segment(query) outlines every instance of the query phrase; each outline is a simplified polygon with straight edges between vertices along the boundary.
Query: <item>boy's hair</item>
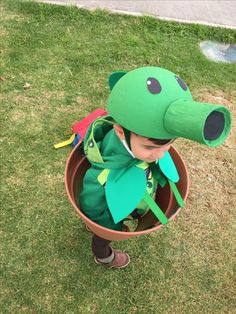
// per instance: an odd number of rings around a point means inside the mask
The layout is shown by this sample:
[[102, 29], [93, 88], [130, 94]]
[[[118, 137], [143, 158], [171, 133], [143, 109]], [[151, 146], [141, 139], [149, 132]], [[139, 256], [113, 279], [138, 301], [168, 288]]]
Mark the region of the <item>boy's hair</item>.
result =
[[[149, 140], [154, 144], [157, 145], [164, 145], [168, 143], [173, 141], [173, 139], [160, 139], [150, 138], [146, 138]], [[126, 128], [122, 127], [123, 128], [126, 140], [127, 143], [130, 149], [130, 133], [132, 133], [138, 136], [141, 136], [136, 133], [128, 130]]]
[[173, 140], [171, 139], [162, 139], [148, 138], [148, 140], [150, 140], [153, 144], [158, 145], [164, 145], [170, 142], [171, 141]]

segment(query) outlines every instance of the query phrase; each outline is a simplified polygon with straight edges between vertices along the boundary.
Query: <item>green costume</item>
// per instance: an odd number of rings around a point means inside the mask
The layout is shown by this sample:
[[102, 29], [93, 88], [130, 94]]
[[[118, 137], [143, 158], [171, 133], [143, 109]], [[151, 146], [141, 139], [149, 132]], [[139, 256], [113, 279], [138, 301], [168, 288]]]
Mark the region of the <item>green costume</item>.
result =
[[[84, 141], [84, 149], [91, 166], [84, 177], [83, 188], [79, 197], [80, 209], [92, 220], [105, 227], [116, 230], [122, 230], [123, 220], [137, 208], [139, 213], [143, 214], [149, 207], [164, 225], [168, 220], [152, 198], [158, 184], [164, 186], [168, 180], [178, 204], [183, 207], [183, 201], [175, 185], [179, 181], [179, 176], [169, 152], [165, 152], [164, 157], [157, 162], [147, 164], [131, 156], [113, 130], [112, 123], [118, 123], [125, 128], [126, 141], [129, 146], [130, 131], [145, 137], [159, 139], [174, 139], [178, 137], [184, 137], [212, 147], [220, 145], [229, 134], [231, 123], [231, 117], [229, 111], [224, 107], [192, 101], [192, 96], [186, 84], [175, 74], [167, 70], [155, 67], [140, 68], [130, 72], [115, 72], [110, 76], [109, 81], [111, 92], [108, 102], [108, 110], [110, 115], [95, 120], [89, 128]], [[152, 181], [145, 175], [149, 168]]]
[[[83, 182], [83, 188], [79, 196], [79, 203], [82, 210], [90, 219], [105, 227], [116, 230], [122, 230], [123, 220], [135, 210], [141, 215], [145, 213], [148, 208], [150, 200], [145, 199], [150, 195], [153, 197], [158, 183], [164, 186], [167, 180], [165, 174], [174, 181], [178, 181], [179, 177], [176, 169], [167, 151], [162, 159], [163, 162], [148, 164], [132, 157], [115, 133], [113, 127], [114, 120], [109, 116], [97, 119], [90, 127], [84, 141], [85, 153], [92, 166], [86, 172]], [[164, 172], [160, 169], [160, 164]], [[119, 186], [113, 187], [114, 184]]]

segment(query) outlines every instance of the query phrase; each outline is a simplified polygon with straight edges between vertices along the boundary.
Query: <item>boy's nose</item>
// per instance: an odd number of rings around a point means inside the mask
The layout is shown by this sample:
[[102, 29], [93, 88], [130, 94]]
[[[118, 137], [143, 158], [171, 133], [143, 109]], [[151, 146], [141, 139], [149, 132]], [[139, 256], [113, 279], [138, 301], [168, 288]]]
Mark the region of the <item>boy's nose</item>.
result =
[[169, 145], [167, 146], [166, 146], [160, 149], [160, 152], [163, 154], [170, 149], [170, 145]]
[[159, 153], [158, 156], [159, 159], [164, 157], [164, 151], [163, 151]]
[[153, 160], [162, 158], [164, 155], [164, 151], [158, 151], [158, 153], [153, 153], [150, 155], [150, 159], [154, 159]]
[[[170, 146], [170, 145], [167, 146], [159, 149], [158, 153], [156, 154], [158, 159], [163, 158], [164, 157], [164, 153], [169, 150]], [[153, 156], [155, 159], [154, 153]]]

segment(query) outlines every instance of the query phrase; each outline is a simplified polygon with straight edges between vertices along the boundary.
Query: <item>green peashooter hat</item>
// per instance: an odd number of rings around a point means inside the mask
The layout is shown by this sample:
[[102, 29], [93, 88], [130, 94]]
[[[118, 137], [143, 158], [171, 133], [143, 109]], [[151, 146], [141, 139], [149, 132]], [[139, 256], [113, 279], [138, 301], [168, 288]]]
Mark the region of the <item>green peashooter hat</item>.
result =
[[118, 123], [128, 130], [138, 134], [149, 138], [164, 139], [173, 139], [179, 137], [187, 138], [212, 147], [220, 145], [227, 137], [230, 131], [231, 125], [231, 114], [224, 106], [198, 102], [193, 100], [190, 90], [181, 78], [175, 74], [165, 69], [157, 67], [142, 67], [129, 72], [115, 72], [110, 75], [109, 79], [109, 83], [111, 91], [108, 101], [108, 112]]

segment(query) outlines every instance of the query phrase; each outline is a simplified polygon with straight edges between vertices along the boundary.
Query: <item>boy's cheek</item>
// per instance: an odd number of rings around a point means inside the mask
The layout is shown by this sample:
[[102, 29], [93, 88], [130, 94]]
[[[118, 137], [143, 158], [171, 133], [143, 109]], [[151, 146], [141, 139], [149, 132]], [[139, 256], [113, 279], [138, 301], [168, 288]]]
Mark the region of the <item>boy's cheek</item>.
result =
[[146, 154], [142, 153], [138, 151], [136, 151], [132, 153], [134, 154], [134, 155], [137, 159], [145, 161], [145, 158], [146, 160], [149, 156]]
[[171, 145], [169, 145], [163, 148], [163, 153], [164, 153], [170, 149]]

